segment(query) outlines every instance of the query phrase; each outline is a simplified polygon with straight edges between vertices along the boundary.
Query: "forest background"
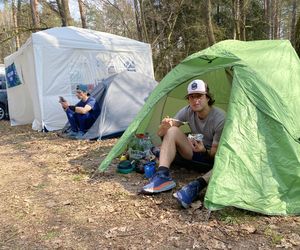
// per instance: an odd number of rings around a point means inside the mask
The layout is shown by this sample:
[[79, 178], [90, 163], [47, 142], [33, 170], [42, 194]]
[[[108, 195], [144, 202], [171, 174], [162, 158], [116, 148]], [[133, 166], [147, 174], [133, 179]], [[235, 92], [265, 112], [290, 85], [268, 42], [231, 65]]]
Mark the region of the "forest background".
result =
[[193, 53], [208, 47], [219, 41], [227, 39], [234, 39], [246, 41], [268, 39], [289, 39], [300, 56], [300, 0], [294, 0], [155, 0], [0, 0], [0, 63], [3, 63], [4, 58], [17, 50], [22, 46], [33, 32], [61, 26], [76, 26], [114, 34], [127, 37], [151, 44], [153, 55], [155, 76], [158, 81], [183, 59]]

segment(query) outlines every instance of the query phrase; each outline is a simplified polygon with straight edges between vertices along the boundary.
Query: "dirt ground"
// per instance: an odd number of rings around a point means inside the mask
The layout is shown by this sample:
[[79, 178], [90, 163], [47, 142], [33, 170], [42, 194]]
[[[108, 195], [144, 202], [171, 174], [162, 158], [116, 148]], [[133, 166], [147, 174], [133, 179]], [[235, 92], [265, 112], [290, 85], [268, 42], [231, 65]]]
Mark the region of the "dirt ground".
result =
[[[277, 248], [300, 249], [300, 217], [274, 217], [261, 215], [233, 208], [228, 208], [210, 213], [201, 204], [201, 200], [195, 203], [192, 208], [186, 210], [181, 208], [172, 197], [172, 191], [154, 196], [137, 195], [138, 190], [148, 181], [139, 173], [121, 174], [116, 172], [116, 161], [112, 164], [108, 171], [92, 179], [90, 178], [108, 152], [117, 140], [97, 141], [80, 141], [70, 140], [60, 137], [55, 133], [41, 133], [33, 131], [30, 126], [11, 127], [8, 121], [0, 121], [0, 249], [272, 249]], [[172, 175], [178, 182], [177, 188], [197, 176], [195, 171], [179, 168], [172, 171]]]

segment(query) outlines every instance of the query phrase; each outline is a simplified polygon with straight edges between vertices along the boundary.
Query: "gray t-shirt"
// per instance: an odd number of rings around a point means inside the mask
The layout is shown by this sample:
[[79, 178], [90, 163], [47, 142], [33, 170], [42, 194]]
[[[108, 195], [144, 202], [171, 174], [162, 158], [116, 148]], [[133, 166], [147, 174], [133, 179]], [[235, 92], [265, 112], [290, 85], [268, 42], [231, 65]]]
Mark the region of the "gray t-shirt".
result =
[[196, 112], [191, 109], [190, 106], [186, 106], [177, 113], [174, 118], [179, 120], [188, 122], [191, 130], [191, 133], [196, 134], [200, 133], [204, 135], [203, 140], [204, 146], [211, 149], [212, 144], [219, 144], [219, 142], [224, 125], [225, 121], [225, 112], [219, 108], [215, 107], [212, 107], [208, 115], [204, 120], [200, 119]]

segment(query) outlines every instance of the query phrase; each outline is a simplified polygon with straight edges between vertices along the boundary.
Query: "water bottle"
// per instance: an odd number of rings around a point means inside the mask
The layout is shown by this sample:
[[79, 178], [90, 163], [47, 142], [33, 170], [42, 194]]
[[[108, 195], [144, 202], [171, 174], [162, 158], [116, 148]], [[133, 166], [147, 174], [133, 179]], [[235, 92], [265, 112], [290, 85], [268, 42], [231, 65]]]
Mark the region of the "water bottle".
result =
[[154, 162], [149, 162], [145, 164], [144, 167], [145, 178], [152, 178], [155, 173], [156, 169], [156, 163]]

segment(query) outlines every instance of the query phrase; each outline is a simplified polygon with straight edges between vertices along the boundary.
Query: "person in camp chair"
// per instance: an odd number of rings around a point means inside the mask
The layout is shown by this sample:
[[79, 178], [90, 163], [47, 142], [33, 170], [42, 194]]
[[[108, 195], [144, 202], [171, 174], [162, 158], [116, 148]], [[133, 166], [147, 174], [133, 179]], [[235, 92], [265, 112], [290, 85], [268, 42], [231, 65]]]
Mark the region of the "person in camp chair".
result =
[[76, 88], [76, 97], [81, 100], [74, 106], [69, 104], [64, 98], [60, 97], [60, 103], [62, 107], [65, 111], [69, 122], [71, 127], [71, 131], [68, 134], [71, 138], [82, 139], [87, 130], [91, 127], [96, 120], [100, 113], [100, 109], [95, 99], [89, 95], [87, 85], [79, 84]]
[[[212, 106], [215, 101], [212, 95], [209, 91], [209, 88], [205, 82], [201, 80], [194, 80], [188, 85], [186, 98], [189, 105], [181, 109], [175, 116], [175, 118], [166, 118], [162, 120], [158, 130], [158, 135], [163, 138], [160, 153], [158, 170], [149, 183], [142, 188], [141, 193], [148, 194], [154, 194], [173, 189], [176, 185], [169, 172], [169, 168], [177, 153], [187, 160], [195, 161], [213, 166], [215, 156], [225, 120], [225, 112], [218, 108]], [[173, 195], [181, 205], [185, 208], [189, 207], [191, 203], [195, 200], [202, 189], [206, 187], [210, 177], [211, 170], [203, 176], [195, 180], [183, 187]], [[188, 137], [181, 131], [179, 127], [188, 121], [192, 134], [203, 134], [203, 140], [198, 140]]]

